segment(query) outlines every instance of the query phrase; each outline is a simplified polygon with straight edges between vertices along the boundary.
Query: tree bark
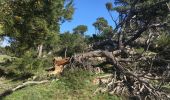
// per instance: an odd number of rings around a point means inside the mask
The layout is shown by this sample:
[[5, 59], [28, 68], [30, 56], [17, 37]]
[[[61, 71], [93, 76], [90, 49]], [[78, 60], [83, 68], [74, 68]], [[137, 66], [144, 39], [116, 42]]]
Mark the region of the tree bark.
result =
[[67, 46], [65, 49], [65, 58], [67, 58]]
[[37, 58], [41, 58], [42, 56], [43, 46], [42, 42], [39, 46], [38, 44], [38, 48], [37, 52], [38, 50], [38, 54]]
[[123, 48], [123, 41], [122, 43], [123, 37], [123, 33], [120, 32], [119, 34], [118, 41], [118, 47], [121, 51]]

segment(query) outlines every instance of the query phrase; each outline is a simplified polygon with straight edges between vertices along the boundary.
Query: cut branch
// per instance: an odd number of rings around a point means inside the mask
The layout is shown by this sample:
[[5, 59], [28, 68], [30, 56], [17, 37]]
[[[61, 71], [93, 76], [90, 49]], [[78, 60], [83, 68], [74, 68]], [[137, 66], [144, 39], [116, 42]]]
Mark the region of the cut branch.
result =
[[0, 99], [4, 98], [5, 96], [9, 95], [15, 91], [25, 87], [29, 85], [33, 85], [46, 83], [50, 81], [46, 80], [42, 80], [44, 81], [28, 81], [24, 83], [22, 83], [22, 84], [17, 86], [14, 88], [3, 91], [5, 92], [0, 93]]

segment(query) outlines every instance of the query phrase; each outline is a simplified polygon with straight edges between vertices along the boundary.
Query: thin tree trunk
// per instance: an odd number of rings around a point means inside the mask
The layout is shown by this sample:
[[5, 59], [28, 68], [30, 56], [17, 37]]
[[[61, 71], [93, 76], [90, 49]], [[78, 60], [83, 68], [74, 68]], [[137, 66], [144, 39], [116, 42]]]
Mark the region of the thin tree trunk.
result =
[[121, 51], [123, 48], [123, 35], [120, 31], [118, 39], [118, 47]]
[[37, 55], [38, 58], [42, 57], [43, 45], [44, 44], [40, 44], [39, 46], [38, 44], [38, 57]]
[[65, 59], [67, 56], [67, 48], [66, 46], [65, 53]]
[[[120, 30], [118, 34], [118, 47], [121, 51], [123, 48], [123, 30]], [[123, 20], [123, 16], [121, 12], [119, 15], [119, 22], [122, 22]], [[121, 27], [122, 27], [122, 26], [121, 25]]]

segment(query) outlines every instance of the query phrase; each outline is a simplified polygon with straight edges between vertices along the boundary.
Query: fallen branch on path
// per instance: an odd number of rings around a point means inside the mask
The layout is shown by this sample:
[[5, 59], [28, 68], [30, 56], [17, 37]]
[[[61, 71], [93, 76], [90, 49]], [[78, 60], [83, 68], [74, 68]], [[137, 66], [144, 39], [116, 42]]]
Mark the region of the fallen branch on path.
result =
[[41, 84], [49, 82], [49, 80], [45, 80], [41, 81], [29, 81], [22, 83], [22, 84], [10, 89], [3, 91], [5, 92], [0, 93], [0, 99], [4, 98], [5, 96], [9, 95], [15, 91], [19, 90], [20, 89], [30, 85], [34, 85]]

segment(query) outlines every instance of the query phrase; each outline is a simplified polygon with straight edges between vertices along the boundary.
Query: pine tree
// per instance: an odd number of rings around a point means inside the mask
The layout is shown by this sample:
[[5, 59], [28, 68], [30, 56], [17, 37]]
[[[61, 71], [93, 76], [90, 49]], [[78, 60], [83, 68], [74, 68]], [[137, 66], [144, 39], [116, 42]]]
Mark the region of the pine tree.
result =
[[112, 37], [114, 33], [112, 28], [113, 27], [109, 25], [107, 20], [103, 17], [100, 17], [95, 20], [97, 21], [93, 23], [93, 27], [94, 26], [96, 31], [94, 35], [96, 35], [99, 39], [99, 37], [103, 39], [106, 38], [104, 39], [112, 38]]
[[86, 25], [79, 25], [77, 26], [73, 29], [73, 33], [76, 34], [85, 35], [85, 33], [88, 29]]
[[59, 34], [60, 27], [60, 23], [61, 23], [65, 20], [70, 20], [74, 11], [73, 5], [73, 1], [67, 0], [7, 0], [1, 3], [1, 12], [2, 14], [1, 19], [1, 23], [3, 23], [4, 29], [4, 36], [6, 36], [10, 38], [11, 47], [15, 53], [19, 56], [23, 54], [26, 51], [30, 49], [37, 49], [38, 51], [38, 57], [41, 57], [42, 53], [43, 47], [47, 45], [48, 40], [54, 39], [55, 36], [56, 38], [58, 33]]

